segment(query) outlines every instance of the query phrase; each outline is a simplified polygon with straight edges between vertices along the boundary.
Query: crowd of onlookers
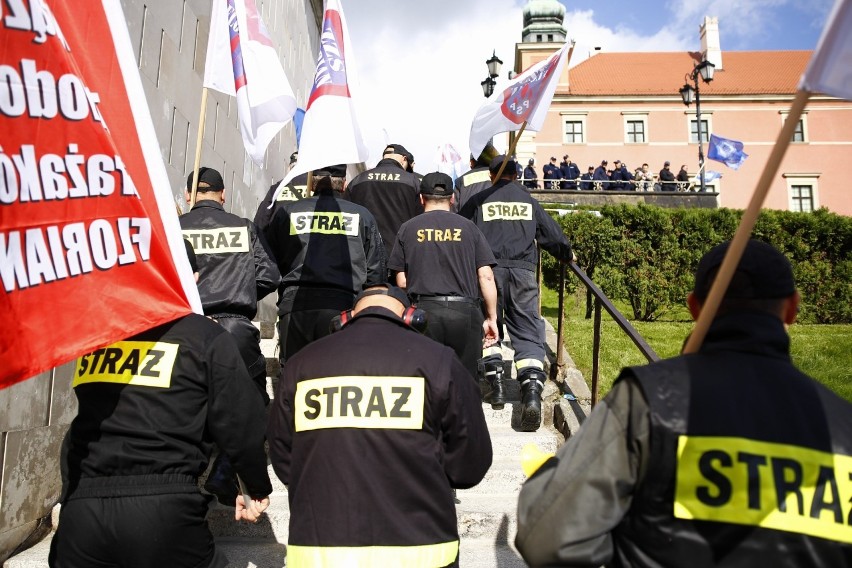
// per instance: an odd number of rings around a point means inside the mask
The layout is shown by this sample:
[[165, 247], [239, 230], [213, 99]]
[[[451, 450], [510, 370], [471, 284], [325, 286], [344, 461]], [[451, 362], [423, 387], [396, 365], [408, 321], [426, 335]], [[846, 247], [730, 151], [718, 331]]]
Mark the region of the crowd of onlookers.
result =
[[688, 191], [693, 189], [694, 183], [687, 172], [686, 165], [682, 165], [677, 175], [673, 172], [669, 161], [665, 161], [662, 169], [656, 174], [649, 169], [649, 165], [645, 163], [631, 171], [624, 162], [616, 159], [610, 168], [607, 160], [602, 160], [598, 167], [588, 166], [587, 171], [583, 174], [577, 164], [570, 160], [569, 155], [565, 155], [560, 164], [554, 156], [543, 166], [541, 175], [536, 171], [534, 158], [530, 158], [526, 167], [522, 169], [518, 166], [518, 177], [525, 186], [531, 189], [562, 190], [625, 191]]

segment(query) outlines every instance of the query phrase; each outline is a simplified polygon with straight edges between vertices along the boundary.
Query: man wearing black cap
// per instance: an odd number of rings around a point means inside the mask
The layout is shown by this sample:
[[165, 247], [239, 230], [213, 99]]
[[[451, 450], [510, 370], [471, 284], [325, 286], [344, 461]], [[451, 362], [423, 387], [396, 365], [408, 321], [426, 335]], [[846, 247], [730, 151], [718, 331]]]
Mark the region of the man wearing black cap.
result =
[[[401, 227], [388, 262], [388, 268], [397, 272], [396, 281], [428, 315], [426, 335], [453, 349], [473, 377], [477, 376], [477, 363], [483, 347], [483, 335], [487, 346], [494, 344], [499, 336], [497, 325], [496, 304], [497, 293], [491, 268], [496, 262], [487, 241], [480, 230], [470, 221], [450, 211], [454, 200], [451, 178], [446, 174], [435, 172], [426, 175], [421, 182], [420, 196], [425, 212], [404, 223]], [[484, 299], [487, 318], [483, 318], [480, 295]]]
[[670, 162], [665, 160], [663, 169], [659, 173], [659, 181], [661, 185], [661, 191], [676, 191], [676, 180], [675, 176], [670, 169]]
[[557, 159], [551, 156], [549, 164], [543, 165], [544, 188], [550, 190], [560, 189], [561, 171], [557, 163]]
[[580, 177], [581, 173], [579, 168], [570, 158], [567, 154], [563, 156], [563, 160], [560, 164], [561, 180], [561, 189], [576, 190], [577, 188], [577, 181]]
[[[786, 327], [794, 322], [800, 301], [789, 260], [770, 245], [752, 239], [747, 246], [699, 352], [624, 370], [605, 399], [598, 405], [579, 431], [525, 483], [520, 496], [516, 546], [530, 565], [749, 567], [849, 566], [852, 553], [849, 536], [850, 464], [852, 460], [852, 405], [796, 369], [791, 360]], [[730, 243], [714, 247], [697, 265], [695, 288], [686, 301], [694, 319], [698, 317]]]
[[368, 209], [376, 219], [383, 240], [388, 247], [392, 243], [402, 223], [421, 213], [422, 209], [419, 198], [419, 182], [416, 175], [407, 171], [410, 154], [401, 144], [389, 144], [383, 152], [383, 157], [373, 169], [363, 172], [354, 178], [347, 187], [346, 192], [350, 201]]
[[490, 162], [498, 153], [492, 145], [488, 143], [476, 160], [471, 154], [470, 163], [471, 169], [455, 180], [455, 186], [456, 202], [453, 210], [458, 211], [471, 196], [491, 186], [489, 167]]
[[[536, 277], [538, 254], [536, 243], [560, 260], [569, 262], [573, 256], [570, 244], [558, 224], [543, 209], [524, 187], [514, 181], [515, 162], [509, 160], [499, 180], [497, 176], [506, 156], [497, 156], [490, 164], [493, 187], [476, 195], [467, 202], [460, 212], [462, 216], [470, 218], [486, 237], [497, 260], [494, 272], [498, 293], [498, 317], [502, 314], [507, 327], [515, 354], [515, 363], [522, 391], [521, 430], [534, 431], [539, 428], [541, 420], [541, 394], [544, 386], [545, 334], [544, 322], [538, 312], [538, 283]], [[482, 365], [492, 389], [488, 397], [492, 405], [499, 408], [505, 403], [501, 349], [499, 343], [484, 350]]]
[[[260, 203], [254, 219], [255, 224], [261, 232], [264, 232], [276, 210], [289, 202], [298, 200], [307, 197], [307, 173], [303, 173], [292, 179], [286, 186], [282, 186], [280, 181], [271, 185], [267, 194]], [[292, 169], [298, 158], [298, 152], [293, 152], [290, 157], [289, 167]]]
[[354, 297], [365, 287], [386, 281], [385, 252], [375, 219], [368, 209], [341, 198], [346, 174], [345, 164], [316, 170], [313, 177], [314, 197], [288, 203], [276, 212], [265, 234], [275, 255], [282, 277], [278, 303], [279, 358], [282, 364], [307, 344], [328, 334], [331, 320], [342, 311], [351, 308]]
[[593, 174], [594, 188], [595, 191], [605, 190], [609, 189], [610, 176], [607, 171], [608, 160], [602, 160], [600, 165], [595, 169]]
[[460, 545], [452, 488], [467, 489], [481, 482], [492, 461], [491, 443], [476, 384], [450, 349], [409, 329], [419, 317], [402, 289], [388, 285], [364, 290], [352, 311], [341, 316], [341, 330], [308, 346], [287, 362], [272, 405], [267, 433], [271, 465], [279, 479], [288, 486], [290, 520], [287, 563], [293, 566], [383, 566], [392, 567], [456, 565]]
[[[534, 168], [534, 159], [530, 158], [528, 161], [528, 165], [524, 168], [523, 173], [523, 185], [529, 189], [538, 189], [538, 177], [536, 172]], [[490, 167], [490, 161], [489, 164]]]

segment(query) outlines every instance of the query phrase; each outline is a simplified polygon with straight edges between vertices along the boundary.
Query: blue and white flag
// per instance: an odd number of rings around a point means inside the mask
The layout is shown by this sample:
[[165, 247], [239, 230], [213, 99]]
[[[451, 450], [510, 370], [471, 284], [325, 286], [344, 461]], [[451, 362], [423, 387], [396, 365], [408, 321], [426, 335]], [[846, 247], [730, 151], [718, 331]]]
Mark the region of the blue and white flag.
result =
[[748, 156], [743, 150], [744, 146], [742, 142], [721, 137], [711, 134], [709, 142], [707, 158], [713, 160], [721, 162], [737, 171]]
[[693, 178], [692, 183], [696, 185], [700, 184], [702, 175], [704, 176], [704, 180], [705, 184], [711, 183], [717, 179], [719, 179], [723, 177], [721, 173], [714, 171], [710, 170], [705, 172], [700, 172]]

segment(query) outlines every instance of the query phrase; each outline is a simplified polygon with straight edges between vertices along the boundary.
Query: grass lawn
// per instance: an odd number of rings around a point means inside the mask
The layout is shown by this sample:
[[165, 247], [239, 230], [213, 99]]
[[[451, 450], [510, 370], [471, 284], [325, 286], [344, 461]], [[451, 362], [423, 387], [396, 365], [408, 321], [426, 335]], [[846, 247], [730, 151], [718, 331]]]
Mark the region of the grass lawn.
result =
[[[821, 382], [852, 403], [852, 325], [810, 325], [794, 324], [790, 329], [793, 361], [798, 368]], [[602, 311], [599, 393], [601, 397], [607, 393], [622, 367], [643, 364], [647, 362], [632, 342], [606, 312]], [[566, 298], [565, 342], [569, 354], [586, 379], [591, 384], [593, 319], [585, 319], [585, 289]], [[631, 321], [633, 325], [660, 357], [665, 358], [677, 355], [693, 324], [685, 308], [669, 315], [660, 321], [650, 323]], [[558, 315], [558, 292], [544, 288], [542, 299], [542, 313], [556, 328]], [[630, 314], [629, 306], [616, 304], [626, 317]]]

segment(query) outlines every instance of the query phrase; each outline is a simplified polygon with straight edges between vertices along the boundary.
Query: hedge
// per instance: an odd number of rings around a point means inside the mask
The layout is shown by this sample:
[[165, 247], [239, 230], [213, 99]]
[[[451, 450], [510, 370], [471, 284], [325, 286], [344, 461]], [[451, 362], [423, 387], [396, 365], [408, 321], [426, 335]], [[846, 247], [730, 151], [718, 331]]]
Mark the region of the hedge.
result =
[[[556, 217], [575, 249], [579, 264], [612, 300], [623, 300], [631, 307], [633, 320], [651, 321], [661, 318], [670, 310], [684, 305], [687, 294], [692, 288], [694, 271], [701, 256], [718, 243], [733, 238], [743, 211], [727, 209], [667, 209], [651, 206], [614, 205], [598, 209], [599, 214], [583, 211]], [[753, 230], [753, 237], [772, 244], [790, 259], [803, 301], [799, 319], [808, 323], [852, 323], [852, 219], [821, 209], [811, 213], [763, 210]], [[542, 266], [545, 283], [554, 287], [558, 282], [558, 266], [554, 259], [545, 253]], [[579, 284], [571, 274], [568, 284], [572, 290]]]

